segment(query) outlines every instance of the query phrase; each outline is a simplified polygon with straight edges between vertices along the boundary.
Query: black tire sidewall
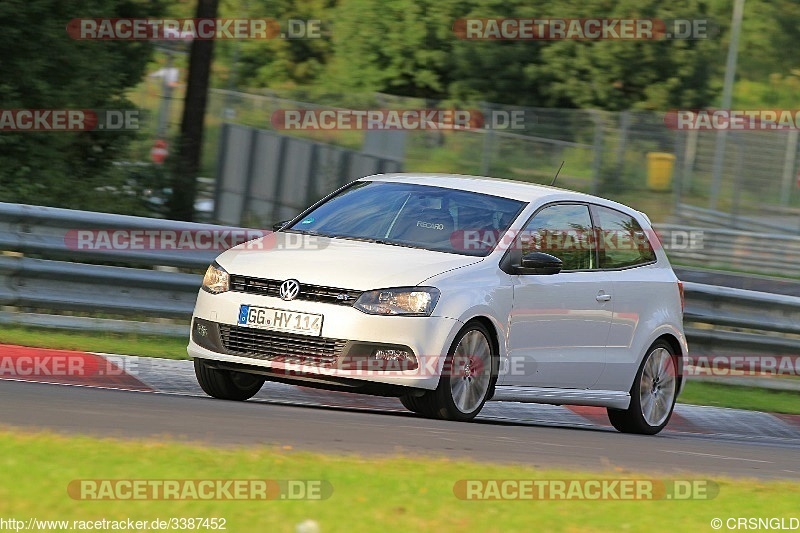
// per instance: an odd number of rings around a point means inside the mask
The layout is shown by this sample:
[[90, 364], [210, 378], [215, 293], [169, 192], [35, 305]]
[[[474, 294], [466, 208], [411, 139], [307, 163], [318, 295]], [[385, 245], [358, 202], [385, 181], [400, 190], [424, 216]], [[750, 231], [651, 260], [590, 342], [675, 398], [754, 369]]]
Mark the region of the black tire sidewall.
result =
[[252, 375], [253, 380], [251, 384], [243, 386], [234, 379], [233, 371], [221, 370], [210, 367], [204, 360], [196, 358], [194, 361], [194, 367], [197, 380], [204, 392], [210, 396], [220, 399], [239, 401], [247, 400], [256, 394], [262, 387], [265, 379], [256, 375]]
[[[496, 355], [491, 334], [481, 322], [473, 321], [467, 323], [459, 332], [452, 343], [443, 367], [438, 387], [434, 392], [436, 404], [434, 411], [435, 415], [439, 418], [462, 421], [473, 420], [482, 409], [488, 397], [491, 387], [491, 380], [495, 378]], [[482, 400], [476, 409], [469, 413], [465, 413], [459, 410], [452, 397], [451, 386], [451, 380], [453, 376], [453, 360], [455, 351], [459, 343], [471, 331], [479, 331], [485, 338], [489, 346], [491, 355], [490, 368], [490, 379], [489, 386]]]
[[[677, 363], [673, 348], [666, 341], [660, 340], [652, 344], [647, 350], [635, 378], [630, 391], [631, 397], [630, 407], [627, 411], [628, 423], [628, 431], [651, 435], [657, 434], [668, 424], [672, 416], [677, 398], [678, 386]], [[675, 373], [675, 390], [669, 412], [668, 416], [663, 423], [657, 426], [651, 426], [644, 418], [642, 411], [640, 397], [641, 378], [646, 364], [652, 352], [659, 348], [664, 348], [670, 353]]]

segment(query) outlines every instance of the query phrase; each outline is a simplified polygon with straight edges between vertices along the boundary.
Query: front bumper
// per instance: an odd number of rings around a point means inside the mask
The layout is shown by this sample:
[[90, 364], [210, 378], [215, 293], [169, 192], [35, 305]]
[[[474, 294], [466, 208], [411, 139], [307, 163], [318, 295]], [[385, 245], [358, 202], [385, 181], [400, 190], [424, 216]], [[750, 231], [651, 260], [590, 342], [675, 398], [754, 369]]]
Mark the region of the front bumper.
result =
[[[295, 378], [310, 381], [317, 379], [321, 383], [371, 383], [431, 390], [437, 387], [447, 351], [462, 324], [454, 319], [442, 317], [370, 316], [349, 306], [296, 300], [289, 302], [274, 297], [232, 292], [213, 295], [200, 290], [195, 309], [188, 352], [191, 357], [235, 365], [244, 371], [262, 372], [269, 379], [292, 382]], [[324, 315], [320, 337], [237, 327], [239, 308], [242, 304]], [[375, 346], [410, 351], [417, 359], [417, 367], [366, 360]]]

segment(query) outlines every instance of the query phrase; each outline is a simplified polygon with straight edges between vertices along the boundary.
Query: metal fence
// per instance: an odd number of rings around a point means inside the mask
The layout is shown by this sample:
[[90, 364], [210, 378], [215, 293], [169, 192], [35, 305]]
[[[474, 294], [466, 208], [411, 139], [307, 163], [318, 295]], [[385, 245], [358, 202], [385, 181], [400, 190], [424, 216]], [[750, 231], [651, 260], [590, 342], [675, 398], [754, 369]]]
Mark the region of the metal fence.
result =
[[[783, 131], [733, 131], [729, 132], [699, 131], [682, 132], [678, 139], [679, 146], [676, 153], [680, 161], [676, 169], [680, 193], [676, 215], [683, 216], [686, 210], [690, 216], [699, 207], [708, 215], [724, 221], [728, 227], [738, 227], [755, 230], [766, 226], [782, 233], [800, 234], [800, 183], [796, 178], [798, 174], [798, 130]], [[721, 160], [714, 159], [718, 136], [725, 133], [724, 156]]]
[[[541, 183], [549, 182], [562, 160], [567, 162], [558, 183], [580, 191], [597, 193], [631, 187], [645, 187], [644, 170], [646, 153], [653, 150], [674, 151], [674, 136], [655, 114], [633, 112], [622, 115], [592, 110], [569, 110], [519, 107], [485, 103], [469, 104], [382, 95], [336, 95], [283, 97], [273, 93], [258, 95], [212, 89], [209, 99], [209, 122], [208, 149], [216, 152], [221, 129], [220, 122], [229, 122], [264, 129], [274, 129], [273, 114], [290, 109], [311, 110], [320, 108], [353, 109], [465, 109], [484, 117], [485, 127], [459, 130], [409, 129], [392, 138], [381, 153], [371, 152], [377, 132], [353, 130], [316, 130], [292, 131], [291, 135], [354, 150], [365, 151], [400, 161], [405, 170], [423, 172], [449, 172], [519, 179]], [[523, 114], [518, 128], [504, 128], [496, 124], [498, 116], [510, 116], [511, 112]]]
[[[352, 179], [378, 171], [390, 171], [392, 166], [411, 172], [442, 172], [489, 176], [549, 184], [561, 162], [566, 162], [558, 177], [558, 186], [623, 200], [632, 200], [636, 192], [647, 190], [647, 155], [653, 152], [675, 153], [679, 142], [675, 132], [666, 128], [660, 115], [648, 112], [611, 113], [602, 111], [529, 108], [483, 103], [474, 105], [381, 95], [328, 95], [314, 97], [313, 103], [269, 93], [258, 95], [217, 90], [210, 92], [206, 147], [206, 175], [214, 174], [219, 184], [236, 183], [239, 191], [249, 182], [257, 193], [250, 202], [245, 195], [228, 193], [226, 184], [218, 187], [217, 201], [225, 206], [217, 210], [217, 221], [228, 224], [253, 223], [250, 211], [257, 212], [258, 223], [271, 223], [319, 197], [346, 178]], [[417, 109], [465, 109], [484, 118], [484, 127], [451, 130], [413, 129], [399, 131], [349, 130], [344, 129], [275, 131], [273, 116], [287, 110], [314, 110], [319, 108], [400, 110]], [[331, 171], [323, 172], [317, 179], [308, 180], [305, 176], [318, 157], [256, 147], [251, 137], [227, 123], [266, 130], [260, 137], [264, 139], [288, 138], [303, 139], [323, 155], [343, 150], [374, 156], [383, 160], [354, 166], [349, 175], [338, 175], [331, 179]], [[288, 169], [285, 189], [275, 188], [267, 175], [284, 166]], [[515, 128], [500, 128], [498, 117], [510, 117], [514, 112], [522, 117]], [[659, 203], [674, 204], [673, 197], [667, 192], [659, 197]]]
[[[640, 195], [648, 191], [648, 153], [667, 153], [675, 156], [670, 193], [648, 197], [649, 201], [682, 223], [684, 212], [698, 207], [714, 215], [724, 227], [736, 227], [751, 231], [765, 231], [763, 224], [769, 225], [772, 233], [800, 234], [800, 186], [797, 182], [799, 137], [797, 131], [727, 131], [724, 157], [718, 161], [714, 155], [719, 131], [678, 131], [668, 128], [663, 113], [633, 110], [618, 112], [592, 110], [525, 108], [486, 103], [445, 102], [377, 94], [315, 94], [300, 90], [276, 92], [265, 90], [258, 94], [212, 89], [209, 94], [202, 176], [214, 176], [218, 173], [223, 122], [263, 129], [274, 129], [271, 118], [276, 111], [291, 109], [337, 108], [354, 109], [469, 108], [485, 113], [523, 111], [526, 117], [523, 129], [476, 129], [464, 131], [403, 131], [381, 155], [401, 162], [404, 170], [414, 172], [450, 172], [504, 177], [548, 184], [562, 160], [567, 161], [559, 179], [559, 185], [636, 205]], [[294, 131], [291, 135], [361, 153], [370, 143], [369, 133], [363, 131]], [[180, 115], [175, 108], [170, 119], [173, 130], [177, 127]], [[155, 118], [141, 127], [155, 135]], [[144, 143], [140, 156], [146, 159], [150, 144]], [[299, 199], [285, 199], [289, 204]]]
[[215, 199], [214, 220], [224, 224], [239, 225], [243, 224], [269, 226], [274, 222], [291, 218], [303, 209], [325, 195], [355, 178], [380, 173], [398, 172], [402, 170], [400, 161], [309, 140], [282, 135], [272, 131], [224, 123], [219, 134], [219, 149]]
[[[216, 220], [229, 224], [266, 225], [287, 218], [348, 179], [391, 167], [380, 161], [401, 162], [406, 171], [438, 171], [488, 175], [549, 183], [561, 160], [567, 161], [557, 183], [567, 188], [599, 194], [644, 208], [662, 221], [667, 213], [674, 224], [660, 227], [703, 232], [702, 247], [670, 250], [671, 258], [681, 264], [794, 277], [800, 277], [800, 196], [796, 182], [798, 132], [729, 132], [718, 185], [714, 185], [716, 132], [678, 131], [667, 128], [662, 114], [644, 111], [610, 112], [511, 107], [484, 103], [477, 106], [488, 118], [494, 112], [524, 111], [522, 130], [473, 129], [469, 130], [380, 132], [360, 131], [295, 131], [289, 136], [263, 130], [257, 135], [268, 143], [255, 142], [252, 128], [221, 123], [222, 119], [261, 128], [273, 128], [271, 117], [280, 110], [336, 107], [394, 109], [459, 107], [459, 104], [388, 96], [296, 95], [296, 100], [268, 93], [260, 95], [214, 90], [210, 94], [209, 153], [218, 159]], [[663, 153], [675, 155], [670, 192], [644, 194], [648, 187], [648, 154]], [[357, 157], [368, 164], [342, 165], [342, 154], [355, 154], [366, 151], [371, 155]], [[276, 150], [276, 139], [288, 146], [298, 146], [298, 150]]]

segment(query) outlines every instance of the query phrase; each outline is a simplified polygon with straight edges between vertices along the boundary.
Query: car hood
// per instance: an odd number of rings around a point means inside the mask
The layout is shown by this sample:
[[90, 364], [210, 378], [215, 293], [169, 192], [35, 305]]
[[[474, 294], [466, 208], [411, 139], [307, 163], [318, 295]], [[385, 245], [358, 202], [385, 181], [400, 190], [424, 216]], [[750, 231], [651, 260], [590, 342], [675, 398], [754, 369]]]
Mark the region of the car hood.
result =
[[303, 236], [305, 242], [300, 241], [298, 234], [274, 233], [267, 236], [235, 247], [221, 254], [217, 259], [218, 264], [231, 274], [278, 280], [296, 279], [302, 283], [362, 291], [397, 286], [414, 286], [435, 275], [482, 261], [483, 258], [390, 245], [342, 239]]

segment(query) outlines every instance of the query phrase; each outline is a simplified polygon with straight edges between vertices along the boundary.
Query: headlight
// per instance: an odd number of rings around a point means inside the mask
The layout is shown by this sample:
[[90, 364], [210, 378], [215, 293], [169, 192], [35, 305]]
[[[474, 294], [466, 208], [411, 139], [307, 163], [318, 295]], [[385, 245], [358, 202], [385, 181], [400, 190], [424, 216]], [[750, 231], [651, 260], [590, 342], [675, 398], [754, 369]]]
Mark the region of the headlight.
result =
[[229, 290], [229, 274], [221, 267], [215, 263], [213, 263], [208, 268], [203, 279], [202, 285], [202, 289], [213, 294], [218, 294]]
[[403, 287], [364, 292], [355, 303], [354, 307], [368, 314], [391, 315], [430, 316], [437, 303], [440, 293], [438, 289], [431, 287]]

